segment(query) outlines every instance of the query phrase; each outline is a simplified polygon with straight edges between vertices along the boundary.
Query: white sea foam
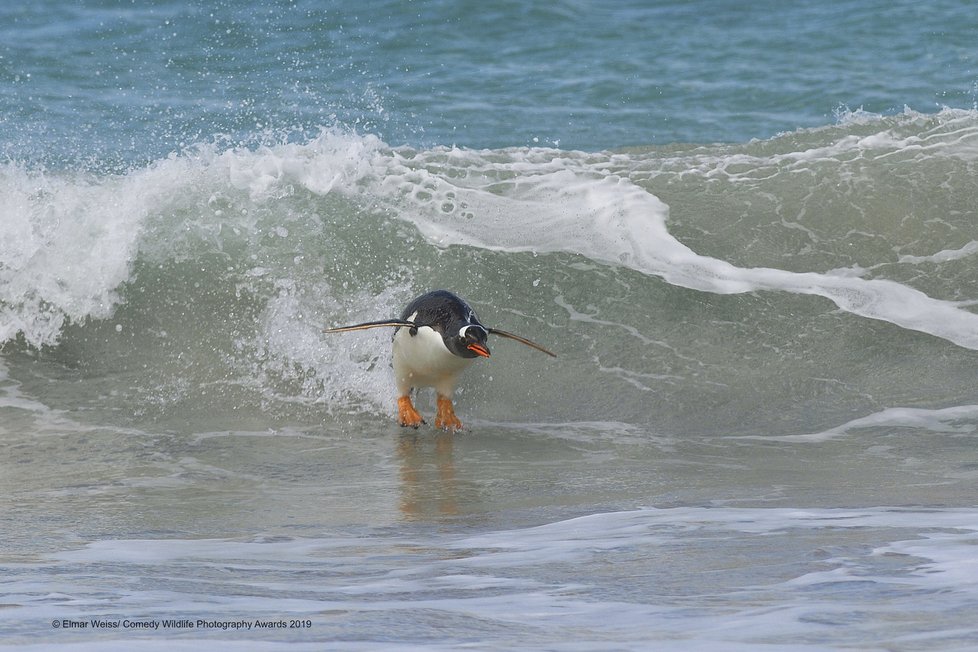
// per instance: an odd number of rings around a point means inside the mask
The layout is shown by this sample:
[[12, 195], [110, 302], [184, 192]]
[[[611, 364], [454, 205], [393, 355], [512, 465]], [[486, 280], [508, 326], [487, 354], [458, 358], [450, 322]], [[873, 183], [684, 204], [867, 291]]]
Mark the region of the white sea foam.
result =
[[739, 438], [772, 441], [817, 443], [840, 438], [856, 430], [867, 428], [911, 428], [940, 433], [970, 433], [975, 431], [978, 423], [978, 405], [965, 405], [946, 408], [934, 409], [900, 407], [888, 408], [879, 412], [855, 419], [821, 432], [796, 435], [770, 436], [745, 436]]
[[[261, 351], [259, 358], [265, 361], [256, 373], [259, 377], [270, 372], [287, 377], [294, 375], [293, 365], [316, 373], [309, 375], [299, 374], [308, 386], [298, 396], [315, 398], [330, 407], [339, 406], [365, 408], [389, 413], [396, 393], [386, 354], [390, 347], [391, 329], [368, 330], [350, 337], [325, 334], [322, 327], [364, 322], [379, 318], [376, 306], [405, 305], [410, 298], [410, 289], [400, 284], [392, 284], [378, 296], [368, 296], [363, 292], [346, 293], [344, 302], [338, 301], [326, 286], [300, 296], [293, 283], [282, 282], [278, 294], [270, 299], [262, 313], [258, 347]], [[263, 381], [262, 385], [267, 392], [275, 384]]]
[[12, 162], [0, 166], [0, 202], [5, 207], [0, 227], [0, 343], [20, 333], [28, 343], [37, 346], [56, 343], [66, 321], [80, 322], [90, 318], [101, 319], [110, 316], [120, 300], [118, 290], [130, 277], [148, 219], [180, 203], [203, 171], [191, 160], [172, 157], [124, 175], [97, 175], [93, 173], [50, 173], [28, 170]]
[[9, 163], [0, 167], [0, 201], [4, 207], [4, 216], [0, 222], [0, 341], [6, 341], [20, 331], [31, 344], [38, 345], [55, 341], [66, 319], [107, 316], [117, 301], [116, 288], [128, 278], [130, 262], [138, 235], [138, 216], [145, 208], [139, 198], [134, 206], [131, 193], [116, 194], [120, 180], [58, 179], [28, 171]]
[[[940, 337], [966, 348], [978, 350], [978, 317], [958, 303], [937, 299], [902, 283], [823, 271], [796, 272], [766, 267], [738, 267], [722, 259], [698, 254], [673, 236], [667, 227], [669, 206], [608, 165], [608, 158], [554, 150], [479, 151], [447, 149], [421, 151], [392, 149], [375, 137], [330, 131], [307, 143], [221, 152], [210, 146], [118, 177], [54, 177], [6, 164], [0, 168], [0, 190], [7, 215], [0, 225], [0, 342], [20, 333], [34, 346], [55, 342], [65, 321], [107, 317], [118, 303], [118, 288], [130, 278], [134, 257], [177, 247], [181, 236], [162, 237], [180, 224], [157, 224], [162, 216], [182, 208], [188, 195], [198, 198], [188, 205], [194, 223], [182, 226], [209, 232], [218, 240], [222, 226], [253, 228], [250, 215], [219, 215], [211, 226], [194, 206], [226, 192], [245, 192], [253, 203], [282, 200], [299, 187], [320, 195], [335, 193], [387, 209], [393, 217], [413, 224], [428, 241], [440, 247], [463, 245], [504, 252], [575, 253], [605, 264], [625, 266], [685, 288], [720, 294], [773, 291], [824, 297], [846, 312]], [[841, 156], [839, 148], [880, 151], [883, 145], [844, 136], [827, 151], [795, 153], [802, 160]], [[973, 254], [974, 246], [929, 257], [936, 261]], [[156, 235], [152, 244], [143, 236], [148, 226]]]
[[[365, 537], [355, 532], [321, 538], [254, 540], [123, 540], [94, 542], [81, 549], [53, 554], [39, 564], [59, 569], [47, 576], [21, 575], [21, 565], [6, 565], [8, 601], [22, 606], [5, 613], [46, 619], [95, 614], [151, 613], [156, 619], [189, 613], [210, 619], [265, 618], [279, 613], [315, 621], [305, 640], [324, 641], [357, 627], [360, 641], [384, 649], [401, 649], [436, 635], [439, 645], [450, 647], [472, 642], [462, 631], [478, 630], [483, 646], [494, 649], [520, 639], [522, 649], [588, 650], [593, 649], [646, 649], [649, 641], [668, 642], [670, 649], [829, 649], [869, 637], [888, 650], [915, 641], [944, 641], [948, 649], [959, 649], [975, 632], [964, 616], [944, 613], [949, 606], [963, 613], [978, 602], [974, 549], [978, 536], [978, 516], [973, 509], [828, 509], [676, 507], [597, 513], [540, 525], [466, 534], [453, 531]], [[138, 591], [114, 578], [133, 575], [143, 578]], [[446, 636], [445, 622], [470, 624]], [[74, 573], [81, 573], [68, 595], [62, 589]], [[255, 640], [254, 632], [239, 632], [233, 640]], [[577, 571], [583, 563], [593, 570], [584, 577]], [[737, 564], [730, 564], [720, 550], [736, 556]], [[574, 643], [566, 642], [568, 627], [576, 632]], [[906, 626], [893, 625], [901, 615], [910, 619]], [[402, 628], [406, 614], [411, 614], [412, 628]]]
[[978, 253], [978, 241], [973, 240], [961, 247], [956, 249], [948, 249], [942, 250], [934, 254], [925, 256], [905, 255], [900, 256], [899, 262], [911, 264], [930, 263], [942, 263], [954, 260], [962, 259]]
[[256, 199], [274, 196], [295, 183], [319, 194], [334, 192], [377, 200], [386, 196], [394, 215], [415, 225], [430, 242], [439, 246], [464, 245], [506, 252], [572, 252], [604, 263], [629, 267], [682, 287], [723, 294], [759, 291], [780, 291], [825, 297], [845, 311], [941, 337], [966, 348], [978, 349], [978, 317], [954, 302], [937, 300], [916, 289], [894, 281], [818, 272], [797, 273], [773, 268], [740, 268], [720, 259], [699, 255], [673, 237], [667, 229], [668, 206], [628, 179], [588, 167], [580, 158], [543, 155], [550, 150], [505, 153], [500, 163], [495, 153], [458, 150], [406, 151], [392, 150], [375, 138], [329, 132], [307, 145], [285, 145], [256, 152], [232, 151], [209, 160], [226, 171], [228, 183], [251, 194]]
[[[599, 262], [621, 265], [661, 278], [674, 285], [722, 295], [758, 291], [778, 291], [825, 297], [847, 312], [938, 336], [966, 348], [978, 350], [978, 316], [951, 302], [932, 298], [923, 292], [894, 281], [816, 272], [801, 273], [772, 268], [742, 268], [713, 257], [699, 255], [671, 235], [667, 229], [668, 207], [656, 197], [624, 177], [600, 173], [583, 165], [563, 166], [554, 172], [552, 162], [535, 167], [530, 158], [514, 154], [512, 164], [492, 164], [487, 153], [443, 151], [434, 155], [430, 171], [416, 156], [409, 160], [396, 152], [382, 159], [382, 188], [402, 203], [396, 215], [413, 223], [429, 241], [439, 246], [465, 245], [510, 252], [567, 252], [580, 254]], [[468, 171], [460, 181], [451, 174], [439, 173], [434, 163], [444, 165], [440, 158], [459, 159], [451, 169]], [[484, 155], [481, 172], [468, 170]], [[499, 181], [516, 173], [517, 178]]]

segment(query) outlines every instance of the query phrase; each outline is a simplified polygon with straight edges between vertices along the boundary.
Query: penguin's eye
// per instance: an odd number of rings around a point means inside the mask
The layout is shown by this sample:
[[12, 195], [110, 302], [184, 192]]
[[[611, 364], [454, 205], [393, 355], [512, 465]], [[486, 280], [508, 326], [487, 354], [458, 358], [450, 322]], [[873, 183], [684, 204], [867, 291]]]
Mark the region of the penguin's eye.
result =
[[465, 331], [465, 340], [471, 342], [478, 342], [485, 338], [484, 337], [480, 337], [483, 333], [483, 329], [476, 327], [467, 327]]

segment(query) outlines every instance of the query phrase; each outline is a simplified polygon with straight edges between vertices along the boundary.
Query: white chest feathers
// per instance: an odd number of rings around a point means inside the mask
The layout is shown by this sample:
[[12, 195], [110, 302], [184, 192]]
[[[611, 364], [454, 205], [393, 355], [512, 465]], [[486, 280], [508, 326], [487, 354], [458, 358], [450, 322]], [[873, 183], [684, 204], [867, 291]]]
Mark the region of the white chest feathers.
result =
[[473, 362], [475, 358], [463, 358], [455, 355], [445, 346], [442, 336], [430, 327], [424, 326], [418, 328], [416, 334], [412, 335], [409, 328], [400, 328], [394, 336], [393, 347], [393, 365], [396, 383], [400, 395], [407, 395], [412, 387], [434, 387], [439, 394], [448, 397], [452, 397], [458, 374]]

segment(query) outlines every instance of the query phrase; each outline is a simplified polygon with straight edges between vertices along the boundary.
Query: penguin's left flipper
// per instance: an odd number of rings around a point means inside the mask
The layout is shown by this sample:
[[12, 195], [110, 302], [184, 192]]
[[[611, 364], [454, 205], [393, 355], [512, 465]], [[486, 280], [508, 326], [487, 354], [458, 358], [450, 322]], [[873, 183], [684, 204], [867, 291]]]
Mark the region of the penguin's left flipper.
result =
[[324, 329], [324, 333], [334, 333], [347, 332], [382, 327], [404, 327], [415, 328], [416, 324], [410, 321], [395, 319], [385, 320], [367, 322], [353, 325]]
[[523, 337], [502, 330], [491, 328], [487, 328], [489, 333], [517, 341], [546, 354], [556, 359], [557, 355], [544, 347]]

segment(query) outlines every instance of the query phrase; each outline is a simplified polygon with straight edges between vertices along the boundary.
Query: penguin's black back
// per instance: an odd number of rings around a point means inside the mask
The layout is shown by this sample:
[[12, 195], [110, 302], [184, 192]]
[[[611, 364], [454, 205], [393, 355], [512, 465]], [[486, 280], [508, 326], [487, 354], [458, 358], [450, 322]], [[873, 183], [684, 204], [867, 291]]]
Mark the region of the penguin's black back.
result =
[[414, 316], [411, 320], [418, 326], [428, 326], [443, 335], [449, 327], [462, 322], [477, 324], [479, 323], [471, 307], [463, 300], [454, 294], [446, 290], [435, 290], [416, 298], [406, 307], [401, 315], [401, 320], [407, 320]]

